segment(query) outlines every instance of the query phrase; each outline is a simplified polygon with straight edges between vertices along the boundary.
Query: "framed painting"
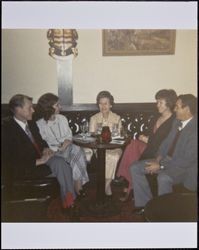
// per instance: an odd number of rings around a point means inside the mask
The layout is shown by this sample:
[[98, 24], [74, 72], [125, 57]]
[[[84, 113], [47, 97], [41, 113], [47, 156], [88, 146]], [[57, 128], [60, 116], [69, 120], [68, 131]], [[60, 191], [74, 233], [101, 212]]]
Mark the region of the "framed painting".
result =
[[144, 55], [171, 55], [175, 53], [175, 42], [176, 32], [175, 30], [157, 29], [108, 29], [102, 31], [103, 49], [103, 56], [121, 56]]

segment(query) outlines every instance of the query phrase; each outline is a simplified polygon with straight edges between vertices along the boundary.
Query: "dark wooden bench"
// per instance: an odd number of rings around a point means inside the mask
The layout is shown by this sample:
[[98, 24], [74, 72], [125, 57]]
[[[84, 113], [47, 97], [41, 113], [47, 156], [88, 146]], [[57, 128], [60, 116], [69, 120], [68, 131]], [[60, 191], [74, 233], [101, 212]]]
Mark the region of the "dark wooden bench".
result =
[[[151, 120], [156, 112], [156, 103], [122, 103], [120, 104], [115, 104], [113, 107], [113, 112], [115, 112], [121, 116], [122, 122], [132, 136], [132, 137], [136, 137], [137, 133], [147, 132]], [[62, 106], [62, 114], [66, 116], [69, 122], [70, 127], [74, 135], [81, 131], [80, 130], [80, 124], [84, 121], [89, 121], [90, 117], [97, 112], [99, 112], [96, 104], [75, 104], [71, 106]], [[8, 108], [8, 104], [2, 104], [1, 115], [2, 119], [7, 116], [12, 115], [11, 114]]]

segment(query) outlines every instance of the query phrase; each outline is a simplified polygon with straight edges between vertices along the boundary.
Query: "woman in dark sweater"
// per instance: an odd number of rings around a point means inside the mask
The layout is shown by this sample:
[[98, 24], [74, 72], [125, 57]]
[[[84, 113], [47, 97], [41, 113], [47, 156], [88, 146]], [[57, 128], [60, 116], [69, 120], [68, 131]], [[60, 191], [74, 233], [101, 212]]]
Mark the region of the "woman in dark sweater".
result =
[[124, 195], [119, 199], [124, 202], [128, 200], [129, 194], [132, 188], [131, 175], [130, 177], [129, 168], [134, 161], [144, 159], [154, 158], [159, 147], [162, 141], [165, 139], [169, 132], [174, 118], [173, 109], [175, 105], [177, 98], [176, 92], [173, 90], [162, 89], [156, 93], [155, 98], [157, 103], [157, 107], [159, 114], [153, 120], [151, 124], [151, 128], [149, 130], [149, 134], [147, 135], [142, 134], [138, 136], [138, 139], [133, 139], [129, 145], [125, 149], [122, 159], [121, 159], [117, 173], [117, 177], [120, 177], [120, 179], [125, 179], [128, 184], [124, 189]]

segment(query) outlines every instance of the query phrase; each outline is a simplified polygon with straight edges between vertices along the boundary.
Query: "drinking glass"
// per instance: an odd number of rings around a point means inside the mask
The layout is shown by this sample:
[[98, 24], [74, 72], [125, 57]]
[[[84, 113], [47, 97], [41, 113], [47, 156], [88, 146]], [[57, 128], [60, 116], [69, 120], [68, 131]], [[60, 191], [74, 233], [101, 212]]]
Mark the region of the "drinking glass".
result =
[[88, 121], [83, 122], [80, 126], [80, 127], [82, 134], [83, 139], [85, 139], [89, 130], [89, 125]]
[[101, 135], [102, 129], [102, 123], [97, 123], [96, 129], [96, 133], [97, 135]]
[[120, 136], [126, 138], [128, 137], [128, 128], [127, 127], [123, 125], [124, 126], [121, 126], [120, 132]]
[[112, 137], [120, 136], [119, 135], [119, 128], [118, 130], [119, 127], [117, 123], [114, 123], [112, 126]]

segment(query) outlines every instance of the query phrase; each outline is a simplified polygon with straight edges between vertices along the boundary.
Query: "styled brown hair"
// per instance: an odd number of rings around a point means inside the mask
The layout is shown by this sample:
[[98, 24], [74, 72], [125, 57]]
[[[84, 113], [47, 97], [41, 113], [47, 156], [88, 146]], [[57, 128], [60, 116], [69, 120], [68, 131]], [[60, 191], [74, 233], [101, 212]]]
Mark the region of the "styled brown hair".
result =
[[101, 98], [108, 98], [110, 102], [111, 105], [115, 104], [114, 103], [114, 98], [111, 94], [110, 92], [106, 91], [102, 91], [98, 93], [96, 100], [96, 101], [99, 106], [99, 102]]
[[158, 99], [164, 99], [166, 102], [166, 106], [170, 108], [171, 111], [173, 111], [177, 100], [177, 96], [176, 92], [172, 89], [161, 89], [163, 90], [159, 90], [156, 94], [155, 97], [156, 101]]
[[37, 116], [37, 120], [39, 118], [44, 118], [44, 120], [48, 121], [50, 117], [54, 114], [55, 110], [53, 107], [54, 104], [58, 102], [59, 99], [58, 96], [55, 95], [51, 93], [47, 93], [43, 95], [38, 99], [38, 100], [35, 111], [36, 111]]

